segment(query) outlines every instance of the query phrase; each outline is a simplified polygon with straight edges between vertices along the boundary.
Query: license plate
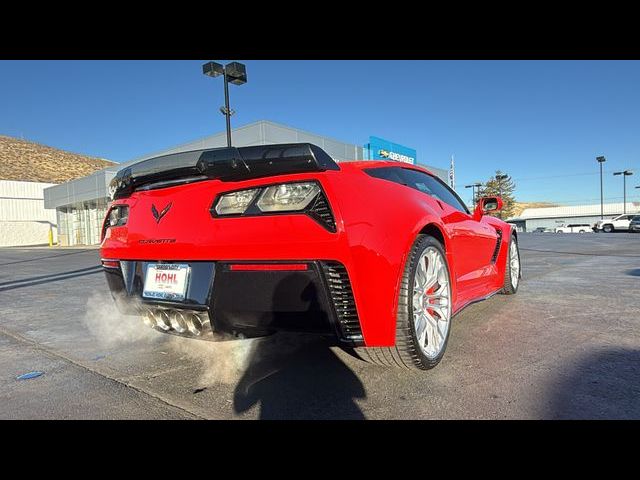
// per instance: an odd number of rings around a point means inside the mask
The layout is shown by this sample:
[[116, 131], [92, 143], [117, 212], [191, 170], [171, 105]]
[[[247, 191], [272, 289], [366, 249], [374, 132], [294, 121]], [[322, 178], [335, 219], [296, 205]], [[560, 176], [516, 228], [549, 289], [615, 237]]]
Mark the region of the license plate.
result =
[[188, 284], [190, 272], [190, 266], [182, 264], [148, 264], [147, 269], [143, 293], [143, 297], [166, 300], [184, 300]]

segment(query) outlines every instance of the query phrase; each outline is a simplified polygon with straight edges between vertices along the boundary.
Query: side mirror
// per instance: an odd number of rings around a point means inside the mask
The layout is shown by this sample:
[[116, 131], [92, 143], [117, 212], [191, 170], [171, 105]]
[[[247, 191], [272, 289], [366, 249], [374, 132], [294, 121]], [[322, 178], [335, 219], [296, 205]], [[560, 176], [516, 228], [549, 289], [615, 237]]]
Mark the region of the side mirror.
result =
[[480, 221], [483, 215], [489, 212], [502, 210], [503, 204], [501, 197], [495, 197], [484, 197], [479, 200], [476, 206], [473, 216], [475, 220]]

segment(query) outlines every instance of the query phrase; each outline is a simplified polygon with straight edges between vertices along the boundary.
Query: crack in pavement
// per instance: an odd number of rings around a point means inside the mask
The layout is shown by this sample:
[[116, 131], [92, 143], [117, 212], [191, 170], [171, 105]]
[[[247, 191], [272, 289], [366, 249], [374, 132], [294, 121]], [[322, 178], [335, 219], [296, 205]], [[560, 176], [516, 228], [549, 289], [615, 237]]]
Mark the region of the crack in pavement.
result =
[[138, 392], [154, 399], [168, 406], [179, 410], [200, 420], [209, 419], [213, 418], [204, 416], [192, 411], [185, 406], [174, 403], [158, 395], [143, 389], [132, 384], [92, 368], [85, 364], [67, 356], [51, 348], [45, 346], [20, 334], [8, 330], [0, 326], [0, 334], [4, 335], [14, 340], [27, 345], [46, 354], [62, 360], [83, 369]]

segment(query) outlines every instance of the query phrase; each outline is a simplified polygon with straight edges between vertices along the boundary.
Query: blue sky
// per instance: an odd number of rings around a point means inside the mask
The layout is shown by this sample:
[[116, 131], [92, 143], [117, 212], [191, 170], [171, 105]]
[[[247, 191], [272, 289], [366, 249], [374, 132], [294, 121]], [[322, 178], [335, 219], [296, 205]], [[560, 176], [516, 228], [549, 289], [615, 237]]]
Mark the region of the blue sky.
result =
[[[599, 203], [599, 179], [596, 155], [605, 155], [605, 200], [622, 201], [622, 177], [612, 177], [613, 170], [635, 169], [635, 176], [627, 177], [629, 199], [640, 199], [640, 160], [640, 61], [243, 61], [247, 66], [249, 82], [241, 87], [230, 86], [234, 126], [265, 118], [352, 143], [364, 144], [371, 134], [417, 149], [419, 161], [448, 169], [450, 155], [455, 154], [458, 190], [467, 200], [471, 193], [461, 185], [488, 178], [498, 168], [512, 175], [517, 185], [517, 200], [571, 203]], [[127, 160], [224, 130], [224, 117], [217, 111], [223, 101], [221, 80], [202, 76], [201, 67], [202, 61], [0, 61], [0, 134], [16, 136], [79, 153], [121, 161]]]

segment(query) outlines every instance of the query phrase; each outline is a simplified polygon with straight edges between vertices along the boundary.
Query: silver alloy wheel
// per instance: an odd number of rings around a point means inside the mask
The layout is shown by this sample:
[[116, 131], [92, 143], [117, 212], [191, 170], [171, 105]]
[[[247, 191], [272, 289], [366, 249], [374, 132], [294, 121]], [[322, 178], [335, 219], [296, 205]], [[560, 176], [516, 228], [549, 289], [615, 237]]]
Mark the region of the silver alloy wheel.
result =
[[413, 294], [413, 317], [417, 341], [422, 352], [430, 360], [434, 360], [439, 356], [443, 349], [450, 325], [451, 309], [451, 291], [449, 278], [444, 259], [439, 250], [430, 246], [421, 255], [418, 261], [414, 277]]
[[512, 287], [515, 289], [518, 283], [520, 271], [520, 262], [518, 249], [516, 241], [512, 240], [510, 244], [510, 270]]

